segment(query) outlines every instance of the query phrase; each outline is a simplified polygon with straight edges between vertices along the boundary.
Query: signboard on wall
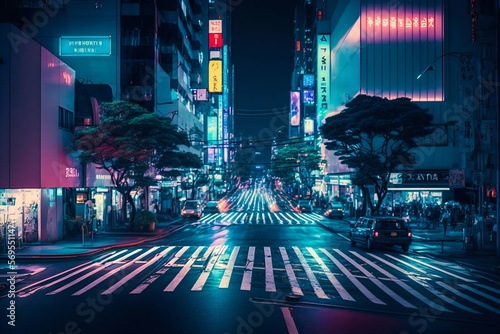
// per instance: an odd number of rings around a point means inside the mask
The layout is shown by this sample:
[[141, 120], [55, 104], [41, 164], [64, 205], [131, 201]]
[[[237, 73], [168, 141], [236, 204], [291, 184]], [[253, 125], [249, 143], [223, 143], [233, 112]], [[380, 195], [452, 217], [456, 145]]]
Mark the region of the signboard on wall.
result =
[[209, 83], [208, 88], [209, 92], [214, 93], [222, 93], [222, 60], [210, 60], [208, 65], [209, 69]]
[[318, 120], [318, 124], [321, 124], [321, 122], [328, 111], [330, 96], [330, 35], [323, 34], [317, 36], [317, 84], [317, 93], [316, 108]]
[[[443, 101], [443, 63], [444, 59], [443, 44], [443, 2], [422, 0], [392, 2], [383, 0], [361, 0], [360, 33], [360, 51], [361, 63], [360, 74], [362, 94], [374, 95], [392, 99], [399, 97], [407, 97], [415, 101]], [[437, 71], [425, 71], [426, 67], [432, 64]]]
[[290, 91], [290, 125], [293, 126], [299, 126], [300, 124], [300, 118], [301, 114], [300, 107], [300, 92], [296, 91], [292, 91], [291, 93]]
[[60, 39], [60, 49], [59, 56], [111, 56], [111, 36], [61, 36]]

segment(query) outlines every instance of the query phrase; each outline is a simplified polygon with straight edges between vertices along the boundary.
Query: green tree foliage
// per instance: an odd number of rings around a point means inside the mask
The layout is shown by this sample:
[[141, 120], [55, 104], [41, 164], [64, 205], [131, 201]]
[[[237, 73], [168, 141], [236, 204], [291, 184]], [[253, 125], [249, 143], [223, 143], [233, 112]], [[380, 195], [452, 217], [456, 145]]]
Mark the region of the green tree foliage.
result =
[[[359, 95], [346, 104], [346, 108], [336, 115], [326, 118], [325, 124], [320, 127], [325, 143], [326, 149], [333, 151], [340, 161], [356, 171], [355, 184], [361, 187], [364, 197], [372, 212], [377, 212], [386, 196], [390, 174], [401, 166], [410, 168], [416, 163], [413, 151], [418, 145], [417, 140], [431, 134], [433, 130], [432, 122], [433, 116], [408, 98], [397, 98], [392, 100], [375, 96]], [[373, 185], [378, 199], [376, 205], [373, 204], [368, 193], [367, 185]]]
[[279, 177], [284, 184], [303, 184], [308, 188], [308, 192], [312, 194], [312, 188], [314, 184], [313, 171], [320, 171], [321, 156], [316, 147], [306, 142], [297, 142], [299, 143], [290, 144], [278, 149], [273, 157], [271, 164], [271, 175], [275, 177]]
[[190, 146], [187, 134], [171, 124], [171, 119], [161, 117], [143, 108], [136, 104], [124, 101], [101, 103], [100, 108], [100, 124], [93, 127], [83, 128], [75, 131], [74, 142], [74, 148], [77, 158], [84, 163], [92, 163], [104, 169], [110, 174], [113, 184], [131, 206], [131, 229], [133, 225], [136, 209], [131, 193], [133, 190], [155, 184], [155, 176], [160, 173], [167, 174], [173, 169], [178, 172], [183, 168], [200, 168], [202, 163], [199, 157], [189, 152], [184, 152], [179, 149], [180, 145]]

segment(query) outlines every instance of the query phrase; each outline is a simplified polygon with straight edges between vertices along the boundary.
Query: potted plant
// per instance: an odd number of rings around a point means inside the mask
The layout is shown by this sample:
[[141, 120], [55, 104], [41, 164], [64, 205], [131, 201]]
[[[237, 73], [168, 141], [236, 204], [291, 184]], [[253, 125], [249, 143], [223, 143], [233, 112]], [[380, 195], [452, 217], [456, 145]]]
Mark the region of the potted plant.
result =
[[155, 228], [155, 224], [157, 220], [157, 218], [156, 214], [150, 211], [144, 210], [146, 211], [141, 211], [136, 214], [135, 219], [135, 223], [136, 223], [138, 227], [139, 225], [141, 230], [147, 228], [148, 228], [149, 231], [153, 231]]

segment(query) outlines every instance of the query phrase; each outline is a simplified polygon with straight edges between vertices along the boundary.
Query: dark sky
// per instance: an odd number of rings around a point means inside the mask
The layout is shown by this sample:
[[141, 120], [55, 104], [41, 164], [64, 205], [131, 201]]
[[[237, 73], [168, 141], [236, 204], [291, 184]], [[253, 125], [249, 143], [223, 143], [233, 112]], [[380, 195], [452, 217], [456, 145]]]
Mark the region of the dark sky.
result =
[[296, 0], [242, 0], [232, 2], [235, 4], [232, 13], [232, 59], [234, 66], [234, 96], [235, 118], [235, 134], [238, 139], [241, 134], [258, 138], [275, 131], [277, 127], [287, 125], [286, 120], [277, 116], [273, 109], [277, 109], [281, 114], [285, 112], [288, 119], [289, 101], [289, 95], [293, 65], [294, 31], [294, 17]]

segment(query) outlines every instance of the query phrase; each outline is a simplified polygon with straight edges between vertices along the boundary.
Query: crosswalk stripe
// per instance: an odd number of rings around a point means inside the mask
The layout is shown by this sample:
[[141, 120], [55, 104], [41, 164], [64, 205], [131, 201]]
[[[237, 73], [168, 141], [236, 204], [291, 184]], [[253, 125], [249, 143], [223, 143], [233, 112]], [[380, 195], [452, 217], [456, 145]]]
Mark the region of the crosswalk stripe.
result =
[[292, 267], [287, 253], [285, 248], [283, 247], [279, 247], [279, 248], [284, 264], [289, 280], [292, 290], [293, 294], [302, 296], [304, 295], [300, 287]]
[[[106, 274], [98, 278], [88, 285], [83, 288], [72, 294], [73, 296], [80, 295], [91, 289], [96, 286], [103, 281], [114, 275], [115, 273], [124, 269], [134, 264], [134, 262], [143, 258], [154, 251], [160, 247], [154, 247], [140, 255], [132, 261], [129, 262], [112, 270]], [[135, 251], [131, 253], [135, 255]]]
[[157, 279], [161, 275], [168, 271], [169, 268], [173, 266], [178, 259], [189, 249], [189, 246], [184, 246], [177, 252], [171, 260], [160, 269], [158, 271], [157, 270], [153, 276], [148, 278], [139, 285], [133, 290], [129, 293], [132, 294], [139, 294]]
[[[75, 280], [70, 282], [56, 290], [47, 293], [47, 295], [53, 295], [65, 290], [70, 287], [91, 276], [101, 270], [114, 263], [115, 262], [109, 261], [109, 260], [117, 256], [122, 254], [125, 250], [117, 254], [111, 256], [104, 261], [104, 260], [99, 263], [94, 264], [96, 265], [101, 264], [98, 268], [80, 277]], [[67, 276], [55, 281], [45, 287], [49, 287], [67, 279], [84, 271], [84, 270], [79, 270]], [[141, 250], [137, 250], [121, 257], [118, 261], [122, 261], [140, 251]], [[85, 271], [87, 269], [89, 268], [85, 268]]]
[[240, 246], [235, 246], [233, 249], [231, 254], [226, 268], [223, 274], [223, 276], [219, 285], [219, 288], [228, 288], [231, 277], [233, 271], [237, 256], [239, 252]]
[[335, 248], [336, 252], [353, 265], [364, 274], [367, 278], [388, 295], [398, 302], [403, 306], [410, 308], [416, 308], [416, 307], [402, 298], [389, 288], [385, 285], [372, 274], [362, 266], [357, 263], [345, 254]]
[[[378, 298], [361, 283], [350, 271], [346, 268], [329, 252], [326, 249], [322, 248], [320, 250], [331, 260], [358, 289], [360, 291], [373, 303], [383, 305], [387, 305], [383, 301]], [[338, 252], [335, 248], [334, 251]]]
[[241, 285], [241, 290], [245, 290], [247, 291], [251, 290], [251, 283], [253, 270], [255, 255], [255, 248], [256, 247], [252, 246], [248, 249], [247, 259], [243, 278]]
[[146, 268], [153, 264], [162, 258], [174, 248], [172, 247], [168, 247], [163, 251], [141, 266], [137, 268], [133, 271], [121, 279], [117, 282], [101, 293], [103, 295], [111, 294], [112, 293], [122, 286], [131, 279]]
[[187, 262], [174, 278], [164, 290], [166, 292], [170, 292], [175, 290], [175, 289], [182, 280], [184, 278], [191, 268], [192, 264], [196, 261], [197, 257], [202, 250], [203, 250], [204, 246], [199, 246], [193, 254], [192, 254]]
[[355, 300], [347, 291], [337, 279], [324, 262], [314, 250], [313, 248], [309, 247], [307, 247], [308, 252], [309, 252], [320, 266], [325, 273], [327, 277], [339, 294], [344, 300], [355, 301]]
[[410, 260], [421, 264], [433, 269], [444, 273], [451, 276], [469, 283], [473, 283], [477, 281], [469, 279], [468, 279], [460, 275], [457, 275], [448, 271], [444, 270], [440, 268], [425, 262], [408, 256], [403, 254], [402, 256]]
[[296, 254], [302, 266], [305, 270], [305, 272], [314, 291], [318, 298], [326, 299], [330, 299], [329, 298], [324, 292], [315, 276], [302, 253], [298, 247], [294, 246], [292, 248]]
[[202, 289], [208, 278], [208, 277], [212, 270], [215, 264], [218, 260], [225, 252], [226, 248], [227, 250], [227, 245], [218, 245], [212, 253], [209, 261], [208, 264], [202, 272], [198, 279], [193, 286], [191, 290], [194, 291], [198, 291], [202, 290]]
[[459, 284], [458, 286], [462, 287], [462, 288], [473, 292], [483, 297], [491, 300], [497, 304], [500, 305], [500, 299], [492, 296], [476, 289], [472, 287], [465, 284]]
[[[25, 287], [18, 291], [20, 297], [27, 297], [38, 291], [54, 287], [45, 295], [55, 295], [71, 289], [81, 289], [71, 294], [75, 296], [80, 295], [106, 281], [112, 283], [99, 294], [106, 295], [114, 293], [160, 261], [168, 256], [173, 257], [146, 278], [129, 293], [138, 295], [169, 270], [179, 267], [163, 291], [174, 291], [188, 275], [196, 277], [190, 291], [200, 291], [209, 287], [229, 288], [235, 274], [242, 274], [242, 280], [239, 288], [243, 291], [251, 291], [254, 269], [264, 274], [265, 292], [275, 292], [279, 289], [289, 289], [294, 295], [305, 296], [304, 285], [309, 283], [316, 298], [327, 299], [339, 297], [346, 301], [357, 301], [362, 294], [375, 304], [386, 305], [386, 301], [379, 299], [374, 293], [387, 296], [405, 307], [414, 309], [413, 300], [441, 312], [453, 312], [457, 309], [474, 314], [480, 314], [488, 310], [500, 315], [500, 289], [473, 281], [472, 276], [452, 285], [444, 280], [460, 273], [453, 268], [441, 269], [434, 263], [412, 258], [405, 254], [371, 253], [362, 253], [358, 251], [295, 246], [283, 247], [259, 246], [233, 246], [221, 244], [209, 246], [156, 246], [149, 249], [125, 249], [119, 252], [111, 252], [93, 261], [84, 263]], [[436, 269], [432, 282], [421, 277], [422, 269]], [[279, 272], [286, 273], [286, 280], [278, 283], [275, 276]], [[360, 293], [354, 294], [348, 283], [353, 283]], [[123, 275], [113, 282], [113, 278], [119, 270]], [[255, 266], [255, 260], [263, 261], [264, 266]], [[245, 265], [237, 265], [238, 259], [247, 261]], [[372, 284], [380, 289], [369, 289]], [[392, 290], [392, 286], [397, 286], [397, 290]], [[206, 285], [213, 280], [214, 284]]]
[[276, 288], [274, 279], [274, 275], [270, 247], [264, 247], [265, 263], [265, 290], [268, 292], [276, 292]]
[[[453, 299], [448, 297], [439, 290], [435, 289], [433, 286], [428, 284], [415, 276], [415, 274], [411, 273], [380, 257], [371, 253], [368, 254], [373, 257], [387, 265], [399, 271], [408, 277], [414, 282], [421, 286], [434, 295], [444, 301], [444, 302], [462, 309], [472, 313], [480, 313], [460, 303]], [[397, 260], [396, 258], [388, 254], [384, 255]], [[412, 264], [411, 267], [415, 269], [419, 269], [420, 268], [415, 268]], [[405, 261], [400, 261], [405, 264]]]
[[435, 283], [455, 294], [456, 295], [461, 297], [473, 303], [498, 314], [500, 314], [500, 309], [493, 307], [463, 293], [443, 282], [439, 281]]
[[445, 312], [451, 312], [450, 310], [438, 304], [424, 296], [408, 285], [387, 271], [365, 257], [356, 252], [351, 251], [351, 253], [362, 260], [369, 265], [374, 268], [387, 277], [391, 279], [391, 281], [395, 283], [405, 290], [410, 293], [415, 297], [419, 299], [427, 305], [429, 305], [433, 308], [440, 311]]

